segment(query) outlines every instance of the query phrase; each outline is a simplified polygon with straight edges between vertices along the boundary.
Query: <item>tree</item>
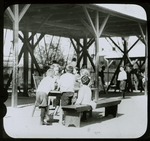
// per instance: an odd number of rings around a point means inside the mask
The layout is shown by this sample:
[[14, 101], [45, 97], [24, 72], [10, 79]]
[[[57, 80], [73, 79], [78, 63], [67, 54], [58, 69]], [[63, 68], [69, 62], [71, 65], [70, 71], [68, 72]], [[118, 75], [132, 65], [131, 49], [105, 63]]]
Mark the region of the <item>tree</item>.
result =
[[61, 48], [59, 42], [60, 44], [60, 37], [57, 45], [55, 45], [52, 43], [52, 39], [50, 44], [45, 43], [44, 47], [43, 45], [40, 46], [39, 44], [38, 47], [35, 48], [34, 52], [35, 58], [36, 56], [37, 61], [41, 66], [42, 64], [42, 68], [43, 68], [48, 65], [49, 65], [54, 61], [52, 60], [56, 60], [58, 62], [60, 60], [64, 60], [63, 51]]

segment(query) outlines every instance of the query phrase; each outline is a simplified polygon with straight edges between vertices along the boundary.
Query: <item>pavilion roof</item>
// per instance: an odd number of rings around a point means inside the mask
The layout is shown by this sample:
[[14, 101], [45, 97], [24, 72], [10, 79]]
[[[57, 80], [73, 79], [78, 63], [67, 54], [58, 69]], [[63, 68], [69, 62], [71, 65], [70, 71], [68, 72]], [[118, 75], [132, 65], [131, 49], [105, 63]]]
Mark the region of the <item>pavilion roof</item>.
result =
[[[99, 10], [99, 22], [100, 26], [108, 14], [110, 15], [103, 32], [101, 36], [102, 37], [106, 37], [110, 36], [111, 37], [119, 37], [128, 36], [141, 35], [141, 30], [140, 32], [139, 24], [140, 24], [144, 32], [146, 31], [146, 21], [141, 19], [140, 19], [120, 13], [94, 4], [31, 4], [29, 8], [23, 17], [20, 21], [19, 26], [19, 30], [22, 31], [26, 31], [40, 33], [58, 36], [65, 37], [84, 38], [86, 34], [87, 38], [92, 38], [93, 36], [89, 30], [85, 27], [81, 21], [85, 20], [86, 24], [88, 21], [85, 13], [84, 12], [83, 7], [86, 7], [93, 22], [94, 24], [95, 22], [95, 10]], [[13, 29], [12, 23], [10, 19], [6, 13], [4, 13], [4, 28], [9, 29]], [[19, 11], [21, 11], [24, 6], [24, 4], [19, 4]]]

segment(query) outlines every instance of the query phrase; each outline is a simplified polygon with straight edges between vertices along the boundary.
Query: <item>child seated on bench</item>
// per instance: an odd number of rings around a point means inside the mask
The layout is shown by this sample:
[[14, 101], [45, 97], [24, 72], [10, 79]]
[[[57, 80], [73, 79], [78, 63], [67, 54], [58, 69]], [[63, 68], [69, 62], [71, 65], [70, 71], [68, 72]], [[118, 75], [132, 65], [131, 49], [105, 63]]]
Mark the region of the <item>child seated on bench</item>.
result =
[[[75, 103], [76, 104], [85, 104], [90, 105], [90, 104], [92, 100], [91, 99], [92, 95], [91, 90], [88, 84], [89, 84], [90, 80], [89, 76], [85, 75], [81, 77], [81, 81], [83, 85], [81, 87], [78, 93], [78, 97]], [[83, 112], [83, 117], [80, 119], [84, 121], [87, 120], [86, 113], [88, 112], [86, 111]]]

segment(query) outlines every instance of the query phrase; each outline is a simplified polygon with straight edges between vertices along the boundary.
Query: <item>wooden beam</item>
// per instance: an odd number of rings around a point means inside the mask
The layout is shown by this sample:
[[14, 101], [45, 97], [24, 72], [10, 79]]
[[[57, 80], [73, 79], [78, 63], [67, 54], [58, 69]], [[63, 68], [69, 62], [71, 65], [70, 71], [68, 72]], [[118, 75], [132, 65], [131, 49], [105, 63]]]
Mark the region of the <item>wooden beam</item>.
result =
[[[44, 36], [46, 34], [41, 34], [34, 45], [33, 44], [33, 49], [35, 49], [35, 48]], [[19, 37], [24, 44], [25, 41], [21, 35], [19, 33]], [[33, 38], [32, 34], [29, 38], [32, 36], [32, 38]], [[29, 39], [28, 40], [29, 42]], [[24, 46], [23, 45], [23, 47], [24, 47]]]
[[89, 21], [89, 23], [91, 26], [95, 36], [97, 36], [97, 32], [95, 28], [91, 18], [89, 14], [87, 9], [85, 9], [87, 8], [83, 6], [83, 9], [88, 21]]
[[[28, 60], [29, 56], [28, 51], [27, 49], [24, 49], [24, 55], [23, 64], [24, 62], [23, 74], [24, 78], [23, 76], [24, 83], [23, 88], [24, 96], [28, 96], [28, 68], [29, 58]], [[27, 29], [24, 33], [24, 38], [25, 42], [24, 43], [26, 48], [27, 46], [27, 44], [28, 40], [27, 42], [28, 36], [28, 34]]]
[[87, 57], [88, 57], [91, 64], [95, 72], [95, 66], [91, 57], [87, 51]]
[[141, 62], [141, 68], [145, 63], [145, 59], [142, 64]]
[[88, 48], [92, 45], [95, 40], [96, 39], [92, 38], [88, 41], [87, 45], [87, 49]]
[[43, 26], [46, 21], [53, 15], [51, 14], [49, 14], [41, 23], [39, 26], [40, 27], [37, 27], [35, 31], [33, 33], [29, 38], [28, 40], [31, 40], [36, 34]]
[[13, 66], [13, 70], [12, 79], [13, 77], [12, 84], [12, 90], [11, 105], [13, 107], [17, 107], [18, 97], [17, 87], [18, 85], [18, 53], [19, 45], [18, 38], [19, 24], [18, 20], [19, 16], [19, 5], [13, 5], [14, 20], [13, 25], [13, 39], [14, 47], [14, 51], [13, 55], [14, 54]]
[[138, 23], [141, 33], [142, 36], [145, 44], [146, 44], [146, 41], [143, 30], [140, 23]]
[[96, 11], [95, 22], [96, 35], [95, 38], [95, 56], [96, 54], [95, 59], [95, 75], [96, 79], [95, 77], [95, 82], [97, 90], [95, 93], [95, 100], [98, 100], [99, 96], [99, 47], [100, 49], [99, 44], [99, 35], [98, 37], [99, 29], [99, 15], [98, 11]]
[[70, 40], [77, 54], [79, 53], [71, 37]]
[[6, 10], [6, 12], [12, 22], [16, 21], [15, 20], [15, 17], [11, 9], [10, 8], [9, 6]]
[[146, 45], [143, 38], [138, 35], [136, 35], [144, 45]]
[[87, 37], [85, 36], [83, 40], [83, 64], [87, 66]]
[[83, 44], [82, 46], [81, 44], [75, 37], [74, 39], [81, 48], [83, 48]]
[[[31, 59], [31, 72], [30, 76], [31, 82], [31, 88], [35, 87], [34, 86], [33, 74], [34, 72], [34, 66], [32, 58]], [[34, 36], [32, 39], [31, 45], [32, 44], [33, 47], [34, 43]], [[34, 50], [32, 46], [32, 50], [33, 52], [32, 53], [34, 54]]]
[[149, 41], [148, 33], [148, 29], [146, 26], [146, 41], [145, 45], [146, 43], [145, 48], [145, 93], [144, 91], [145, 95], [148, 95], [148, 86], [147, 88], [148, 84], [148, 39]]
[[34, 45], [33, 44], [33, 49], [35, 49], [35, 48], [44, 36], [46, 34], [41, 34]]
[[117, 69], [116, 69], [114, 74], [109, 85], [108, 84], [107, 91], [108, 91], [115, 77], [119, 70], [119, 68], [123, 60], [123, 59], [122, 57], [117, 67]]
[[115, 43], [111, 37], [108, 37], [119, 50], [123, 53], [125, 52]]
[[[8, 80], [5, 88], [8, 90], [8, 89], [10, 85], [10, 83], [12, 80], [13, 71], [12, 71]], [[24, 49], [25, 45], [23, 45], [18, 56], [18, 63], [19, 63], [21, 58], [24, 51]]]
[[121, 13], [118, 12], [104, 7], [93, 4], [79, 4], [77, 5], [83, 6], [92, 10], [92, 9], [95, 10], [96, 10], [103, 13], [107, 13], [114, 16], [119, 17], [123, 19], [125, 19], [131, 21], [139, 22], [143, 24], [146, 24], [146, 21], [144, 20], [138, 19], [140, 18], [136, 18], [132, 16], [131, 16]]
[[77, 65], [78, 67], [83, 56], [83, 51], [82, 53], [77, 61]]
[[101, 36], [107, 22], [109, 18], [109, 13], [104, 20], [100, 28], [99, 33], [99, 38]]
[[138, 40], [127, 50], [127, 53], [135, 46], [140, 39], [136, 39]]
[[35, 65], [40, 76], [42, 75], [41, 70], [38, 64], [34, 55], [33, 54], [32, 48], [30, 43], [28, 41], [27, 44], [27, 48], [32, 58]]
[[93, 33], [91, 34], [95, 36], [95, 34], [91, 27], [89, 26], [85, 20], [82, 19], [84, 18], [82, 18], [78, 15], [77, 15], [79, 20], [80, 20], [83, 25], [88, 29], [90, 33]]
[[19, 18], [19, 23], [20, 21], [30, 6], [32, 4], [26, 4], [20, 13]]
[[[33, 62], [35, 65], [37, 69], [39, 74], [42, 75], [40, 68], [33, 54], [31, 53], [33, 53], [32, 49], [31, 45], [32, 46], [29, 42], [29, 39], [26, 44], [27, 46], [27, 48], [33, 60]], [[25, 44], [25, 40], [22, 38], [20, 37], [22, 36], [19, 36], [23, 43]], [[30, 37], [31, 37], [31, 36], [30, 35]], [[34, 46], [35, 48], [35, 45]], [[33, 47], [33, 49], [34, 49], [34, 48]]]
[[[18, 56], [18, 64], [20, 62], [22, 55], [26, 46], [25, 45], [24, 43], [23, 45]], [[8, 89], [10, 85], [10, 83], [12, 80], [13, 71], [12, 71], [5, 87], [7, 89]], [[34, 44], [32, 49], [34, 50], [37, 45], [43, 37], [44, 35], [45, 34], [41, 34], [36, 43]], [[19, 38], [21, 39], [23, 43], [25, 42], [22, 36], [19, 34]], [[32, 37], [33, 39], [33, 36]]]
[[72, 24], [68, 25], [70, 24], [65, 24], [53, 22], [48, 22], [50, 23], [46, 22], [45, 21], [44, 25], [52, 26], [64, 28], [76, 30], [79, 30], [86, 31], [87, 29], [80, 26], [70, 25]]

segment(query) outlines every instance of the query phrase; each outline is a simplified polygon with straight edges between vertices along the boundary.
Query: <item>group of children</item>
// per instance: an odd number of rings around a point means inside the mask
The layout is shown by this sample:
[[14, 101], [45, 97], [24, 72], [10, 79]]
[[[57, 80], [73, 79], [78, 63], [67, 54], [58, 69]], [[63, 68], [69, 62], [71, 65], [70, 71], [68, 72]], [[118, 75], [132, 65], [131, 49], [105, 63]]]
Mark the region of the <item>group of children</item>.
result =
[[[61, 106], [64, 106], [74, 104], [88, 104], [90, 105], [92, 97], [92, 95], [91, 90], [89, 86], [90, 82], [90, 73], [85, 69], [81, 70], [80, 75], [81, 76], [76, 79], [74, 72], [74, 67], [70, 65], [66, 66], [65, 73], [59, 75], [59, 70], [56, 68], [58, 67], [53, 65], [47, 70], [46, 75], [47, 76], [43, 78], [38, 87], [36, 93], [36, 103], [35, 101], [36, 106], [40, 108], [41, 109], [40, 120], [40, 124], [43, 125], [50, 125], [50, 119], [48, 105], [48, 93], [53, 90], [57, 90], [61, 92], [62, 94], [60, 98], [61, 98]], [[76, 80], [77, 81], [81, 83], [77, 98], [73, 100], [75, 93], [74, 88]], [[84, 117], [86, 121], [86, 116], [84, 116]], [[84, 115], [86, 114], [85, 112]]]

